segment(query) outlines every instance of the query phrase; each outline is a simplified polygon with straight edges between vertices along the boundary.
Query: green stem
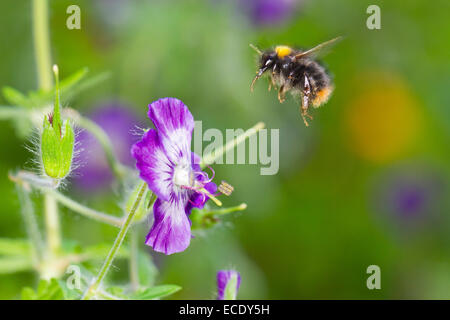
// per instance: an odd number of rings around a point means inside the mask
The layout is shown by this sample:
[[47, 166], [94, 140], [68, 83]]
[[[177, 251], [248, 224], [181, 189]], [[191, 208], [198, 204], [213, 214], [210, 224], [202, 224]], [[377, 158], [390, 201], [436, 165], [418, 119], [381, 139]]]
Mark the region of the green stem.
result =
[[10, 179], [18, 184], [26, 183], [33, 188], [40, 191], [45, 194], [49, 194], [54, 197], [57, 201], [75, 212], [92, 219], [118, 227], [122, 226], [123, 222], [122, 218], [115, 217], [88, 207], [81, 204], [52, 188], [52, 183], [49, 179], [40, 177], [30, 172], [24, 171], [20, 171], [15, 175], [10, 175]]
[[93, 209], [83, 205], [79, 203], [74, 200], [69, 198], [55, 190], [47, 189], [45, 192], [49, 193], [59, 202], [68, 208], [82, 215], [95, 220], [115, 226], [119, 227], [123, 224], [123, 219], [116, 217], [110, 215]]
[[57, 257], [61, 251], [61, 237], [59, 220], [57, 203], [55, 199], [51, 193], [44, 194], [45, 216], [45, 221], [47, 236], [47, 244], [51, 257]]
[[88, 288], [82, 298], [84, 300], [88, 300], [94, 295], [101, 284], [107, 273], [116, 255], [120, 248], [123, 241], [132, 222], [137, 209], [142, 199], [144, 193], [147, 187], [146, 183], [142, 183], [138, 194], [135, 201], [122, 226], [107, 257], [98, 275], [93, 282]]
[[0, 120], [8, 119], [8, 120], [13, 118], [26, 117], [28, 116], [28, 114], [26, 110], [20, 107], [2, 106], [0, 106]]
[[234, 148], [241, 143], [251, 136], [257, 133], [257, 132], [265, 127], [265, 125], [262, 121], [256, 124], [256, 125], [249, 129], [241, 135], [230, 141], [220, 148], [203, 157], [200, 166], [203, 168], [213, 163], [225, 153], [229, 150]]
[[28, 189], [27, 191], [23, 185], [16, 184], [16, 188], [21, 208], [22, 215], [24, 220], [25, 226], [30, 242], [31, 247], [33, 250], [33, 254], [32, 258], [35, 265], [39, 265], [43, 257], [44, 248], [40, 232], [37, 223], [32, 202], [30, 196]]
[[[48, 17], [48, 0], [33, 0], [33, 19], [34, 41], [38, 80], [40, 89], [49, 90], [52, 88], [51, 60], [50, 47]], [[47, 235], [47, 243], [51, 259], [59, 254], [61, 246], [61, 241], [59, 221], [58, 210], [56, 200], [49, 194], [44, 195], [45, 219]]]
[[35, 54], [37, 66], [37, 71], [40, 89], [50, 90], [53, 84], [52, 82], [51, 65], [50, 48], [48, 18], [48, 4], [47, 0], [33, 0], [33, 20], [34, 40]]
[[139, 287], [139, 275], [138, 260], [139, 256], [138, 243], [139, 245], [138, 238], [138, 226], [134, 226], [130, 232], [130, 247], [129, 268], [130, 280], [131, 284], [131, 288], [133, 292], [137, 290]]
[[33, 270], [34, 265], [33, 265], [32, 261], [29, 257], [13, 256], [0, 257], [0, 275], [1, 273], [3, 277], [4, 276], [10, 273], [12, 274], [15, 273], [29, 271]]

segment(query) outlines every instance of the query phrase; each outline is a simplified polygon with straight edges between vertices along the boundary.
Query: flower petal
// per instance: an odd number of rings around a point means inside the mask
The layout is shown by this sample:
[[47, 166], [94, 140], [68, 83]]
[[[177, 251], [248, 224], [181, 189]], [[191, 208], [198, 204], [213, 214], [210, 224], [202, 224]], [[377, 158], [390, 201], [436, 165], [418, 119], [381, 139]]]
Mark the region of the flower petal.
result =
[[189, 246], [191, 237], [190, 223], [184, 209], [184, 204], [181, 202], [171, 202], [163, 201], [158, 198], [155, 203], [153, 208], [154, 214], [154, 223], [146, 239], [146, 244], [152, 247], [156, 251], [164, 253], [168, 255], [178, 252], [182, 252]]
[[158, 133], [153, 129], [151, 129], [145, 133], [142, 140], [133, 145], [131, 151], [132, 155], [137, 161], [136, 166], [140, 174], [140, 178], [144, 180], [152, 191], [160, 198], [166, 201], [170, 199], [173, 184], [172, 179], [174, 167], [173, 163], [169, 160], [162, 146]]
[[177, 162], [179, 158], [185, 158], [189, 159], [190, 155], [191, 140], [194, 127], [194, 120], [192, 115], [186, 105], [181, 101], [175, 98], [164, 98], [154, 102], [149, 105], [149, 110], [148, 115], [156, 127], [162, 143], [166, 151], [168, 156], [172, 161]]

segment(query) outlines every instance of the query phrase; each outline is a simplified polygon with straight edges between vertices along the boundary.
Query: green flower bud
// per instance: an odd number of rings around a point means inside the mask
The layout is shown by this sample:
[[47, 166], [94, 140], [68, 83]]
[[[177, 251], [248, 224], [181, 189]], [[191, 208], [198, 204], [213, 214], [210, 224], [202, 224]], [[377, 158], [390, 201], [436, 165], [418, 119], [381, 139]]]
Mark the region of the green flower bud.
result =
[[50, 177], [56, 179], [61, 179], [67, 176], [70, 171], [74, 149], [75, 135], [70, 123], [66, 120], [62, 123], [60, 111], [59, 92], [58, 69], [56, 65], [52, 68], [55, 74], [56, 84], [56, 88], [54, 109], [52, 114], [44, 118], [43, 129], [41, 140], [41, 157], [45, 173]]
[[46, 174], [50, 177], [57, 179], [62, 179], [69, 173], [71, 166], [73, 155], [75, 137], [74, 132], [68, 121], [64, 121], [63, 125], [55, 126], [51, 118], [45, 117], [44, 122], [44, 128], [41, 139], [41, 149], [42, 163]]
[[215, 209], [211, 210], [207, 204], [205, 206], [203, 209], [194, 208], [190, 214], [191, 226], [191, 230], [204, 230], [209, 229], [215, 226], [221, 222], [223, 216], [236, 212], [244, 211], [247, 207], [246, 203], [241, 203], [243, 204], [237, 206], [225, 208]]

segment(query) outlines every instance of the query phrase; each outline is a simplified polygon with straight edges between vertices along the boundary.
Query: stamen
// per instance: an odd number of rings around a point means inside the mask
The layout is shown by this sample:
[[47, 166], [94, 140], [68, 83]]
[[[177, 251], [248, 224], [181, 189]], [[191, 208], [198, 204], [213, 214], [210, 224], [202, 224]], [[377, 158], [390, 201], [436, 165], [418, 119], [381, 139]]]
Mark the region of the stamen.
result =
[[200, 191], [204, 192], [217, 206], [222, 206], [222, 202], [219, 200], [212, 194], [207, 190], [204, 188], [203, 187]]
[[202, 190], [200, 189], [195, 187], [187, 186], [183, 185], [182, 187], [181, 185], [181, 188], [191, 190], [196, 192], [200, 192]]
[[198, 188], [187, 186], [181, 186], [181, 188], [182, 188], [190, 190], [203, 194], [204, 196], [207, 195], [216, 205], [221, 206], [222, 206], [222, 202], [216, 198], [216, 196], [212, 194], [207, 190], [205, 189], [203, 185], [199, 188]]
[[211, 176], [209, 183], [210, 182], [214, 179], [215, 175], [215, 172], [212, 167], [208, 165], [207, 167], [211, 170], [212, 174], [212, 178]]
[[224, 181], [222, 181], [218, 188], [218, 191], [227, 196], [230, 196], [234, 189], [231, 185]]
[[202, 171], [198, 171], [200, 172], [194, 172], [195, 175], [197, 175], [201, 176], [207, 180], [209, 180], [209, 178], [208, 174]]
[[201, 171], [195, 172], [194, 173], [195, 175], [199, 175], [206, 179], [204, 180], [206, 181], [202, 181], [203, 186], [204, 185], [211, 182], [214, 178], [215, 176], [215, 172], [212, 168], [211, 166], [206, 166], [211, 170], [212, 174], [212, 176], [210, 179], [209, 176], [206, 172]]

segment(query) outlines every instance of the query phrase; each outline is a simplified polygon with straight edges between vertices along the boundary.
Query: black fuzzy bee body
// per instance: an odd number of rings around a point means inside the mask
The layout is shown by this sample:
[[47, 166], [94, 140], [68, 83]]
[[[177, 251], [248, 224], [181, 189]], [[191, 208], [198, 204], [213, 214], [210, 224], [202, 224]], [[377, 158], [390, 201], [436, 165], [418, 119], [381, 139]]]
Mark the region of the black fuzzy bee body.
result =
[[273, 50], [269, 50], [262, 52], [255, 48], [260, 55], [260, 67], [251, 85], [252, 90], [255, 82], [267, 71], [270, 78], [269, 90], [273, 86], [278, 88], [278, 98], [281, 104], [285, 101], [285, 92], [290, 92], [292, 95], [301, 99], [300, 111], [306, 126], [309, 126], [306, 117], [313, 119], [308, 113], [309, 106], [318, 107], [325, 103], [329, 98], [334, 89], [331, 77], [326, 69], [312, 57], [319, 51], [326, 46], [337, 41], [337, 38], [306, 51], [296, 50], [286, 46], [278, 46]]

